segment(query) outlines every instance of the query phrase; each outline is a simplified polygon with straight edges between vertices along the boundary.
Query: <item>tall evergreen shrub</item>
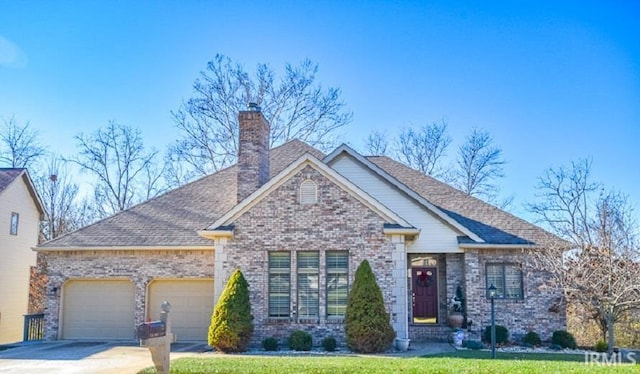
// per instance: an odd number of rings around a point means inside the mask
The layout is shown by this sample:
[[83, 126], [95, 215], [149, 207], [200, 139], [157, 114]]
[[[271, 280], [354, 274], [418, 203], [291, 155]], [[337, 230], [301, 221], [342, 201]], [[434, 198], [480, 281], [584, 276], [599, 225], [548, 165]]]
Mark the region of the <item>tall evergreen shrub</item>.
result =
[[368, 261], [364, 260], [357, 269], [354, 282], [349, 295], [345, 318], [345, 329], [348, 348], [354, 352], [367, 353], [383, 352], [389, 348], [395, 337], [395, 332], [390, 323], [390, 318], [386, 311], [381, 291], [377, 283]]
[[240, 352], [245, 351], [250, 341], [253, 331], [253, 317], [251, 313], [251, 305], [249, 295], [249, 286], [242, 273], [239, 269], [236, 269], [230, 278], [214, 309], [209, 329], [208, 340], [208, 344], [223, 352]]

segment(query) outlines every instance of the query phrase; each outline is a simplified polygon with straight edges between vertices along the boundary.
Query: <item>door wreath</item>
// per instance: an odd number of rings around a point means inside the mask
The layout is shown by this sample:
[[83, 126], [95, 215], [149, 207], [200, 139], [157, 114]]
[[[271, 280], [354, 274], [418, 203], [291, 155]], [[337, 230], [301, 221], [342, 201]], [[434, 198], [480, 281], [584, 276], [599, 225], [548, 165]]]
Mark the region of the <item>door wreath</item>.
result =
[[432, 271], [418, 271], [417, 284], [422, 287], [427, 287], [431, 285], [433, 281], [433, 275]]

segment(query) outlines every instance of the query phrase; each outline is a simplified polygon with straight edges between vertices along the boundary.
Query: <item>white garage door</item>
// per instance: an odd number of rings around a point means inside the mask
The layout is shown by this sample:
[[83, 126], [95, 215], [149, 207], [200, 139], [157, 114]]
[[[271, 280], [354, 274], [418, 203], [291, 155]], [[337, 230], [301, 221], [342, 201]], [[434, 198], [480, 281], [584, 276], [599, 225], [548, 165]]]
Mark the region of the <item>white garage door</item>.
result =
[[153, 280], [149, 286], [149, 293], [148, 316], [153, 320], [159, 319], [161, 303], [165, 300], [171, 304], [170, 316], [171, 320], [172, 332], [177, 335], [179, 341], [191, 340], [206, 341], [214, 303], [214, 286], [213, 279], [199, 279], [197, 280]]
[[62, 339], [96, 339], [100, 340], [115, 339], [134, 339], [134, 287], [132, 282], [123, 280], [72, 280], [64, 284], [63, 318]]

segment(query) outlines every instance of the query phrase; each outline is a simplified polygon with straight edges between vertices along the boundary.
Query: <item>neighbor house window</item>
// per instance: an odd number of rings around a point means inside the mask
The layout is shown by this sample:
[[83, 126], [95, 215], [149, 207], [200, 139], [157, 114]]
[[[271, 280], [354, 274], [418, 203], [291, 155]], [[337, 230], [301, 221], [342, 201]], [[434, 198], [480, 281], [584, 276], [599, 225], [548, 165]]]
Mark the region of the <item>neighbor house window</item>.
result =
[[300, 204], [315, 204], [317, 201], [317, 186], [315, 182], [311, 180], [304, 180], [300, 185]]
[[269, 282], [268, 309], [269, 317], [279, 318], [284, 317], [289, 317], [290, 303], [290, 252], [269, 252]]
[[511, 263], [490, 263], [486, 265], [486, 283], [488, 288], [492, 283], [496, 288], [496, 297], [508, 299], [523, 299], [522, 271], [520, 265]]
[[12, 212], [11, 215], [10, 230], [10, 234], [12, 235], [16, 235], [18, 234], [19, 214], [14, 212]]
[[344, 317], [346, 309], [348, 296], [348, 251], [330, 251], [326, 253], [326, 270], [327, 274], [326, 285], [327, 298], [326, 303], [328, 318], [340, 318]]
[[319, 314], [318, 310], [319, 306], [319, 252], [307, 252], [301, 251], [297, 253], [297, 276], [298, 304], [298, 318], [317, 318]]

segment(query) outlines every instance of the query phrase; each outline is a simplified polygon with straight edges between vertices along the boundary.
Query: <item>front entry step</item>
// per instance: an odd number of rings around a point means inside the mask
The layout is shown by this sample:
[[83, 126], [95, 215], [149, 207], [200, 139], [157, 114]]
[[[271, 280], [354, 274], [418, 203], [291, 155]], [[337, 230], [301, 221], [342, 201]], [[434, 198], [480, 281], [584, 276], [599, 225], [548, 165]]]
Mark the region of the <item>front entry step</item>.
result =
[[427, 342], [449, 342], [451, 338], [454, 331], [451, 327], [444, 325], [425, 325], [413, 324], [409, 326], [409, 334], [412, 341]]

